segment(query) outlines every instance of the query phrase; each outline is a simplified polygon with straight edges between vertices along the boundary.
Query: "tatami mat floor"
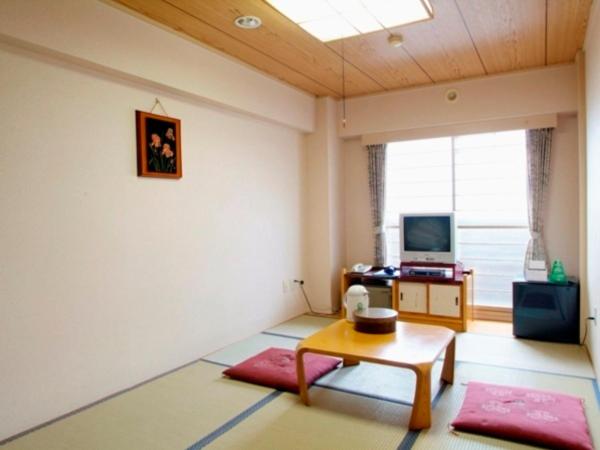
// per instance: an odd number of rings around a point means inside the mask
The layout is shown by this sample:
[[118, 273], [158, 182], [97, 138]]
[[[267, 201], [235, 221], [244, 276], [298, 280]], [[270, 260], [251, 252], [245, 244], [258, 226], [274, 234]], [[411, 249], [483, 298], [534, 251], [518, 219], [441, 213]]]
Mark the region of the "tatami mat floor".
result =
[[[448, 431], [447, 425], [457, 413], [463, 399], [467, 382], [473, 380], [552, 390], [582, 397], [594, 442], [600, 443], [600, 393], [585, 351], [579, 346], [519, 340], [509, 337], [470, 333], [460, 334], [457, 340], [456, 383], [441, 389], [435, 384], [433, 396], [432, 428], [418, 432], [407, 431], [414, 391], [414, 375], [408, 370], [363, 363], [358, 366], [338, 369], [319, 380], [311, 390], [312, 407], [304, 407], [295, 395], [224, 378], [221, 373], [225, 366], [233, 365], [269, 347], [295, 348], [299, 340], [332, 323], [334, 319], [303, 315], [206, 356], [200, 361], [5, 444], [6, 450], [70, 450], [201, 449], [411, 449], [525, 449], [534, 447], [463, 433], [456, 435]], [[439, 378], [440, 364], [436, 364], [433, 376]]]

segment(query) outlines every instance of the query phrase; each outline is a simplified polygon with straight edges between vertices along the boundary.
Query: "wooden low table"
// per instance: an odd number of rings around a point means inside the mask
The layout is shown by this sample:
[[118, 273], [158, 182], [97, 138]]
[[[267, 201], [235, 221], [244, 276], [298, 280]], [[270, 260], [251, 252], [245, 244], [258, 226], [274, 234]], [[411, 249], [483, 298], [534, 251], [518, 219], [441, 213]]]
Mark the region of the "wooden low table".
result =
[[306, 405], [310, 405], [308, 390], [305, 378], [303, 357], [304, 353], [315, 353], [339, 357], [343, 358], [343, 366], [356, 365], [361, 361], [389, 365], [413, 370], [416, 375], [416, 388], [409, 428], [415, 430], [431, 427], [431, 368], [444, 349], [446, 352], [441, 377], [442, 381], [452, 384], [454, 376], [455, 346], [455, 332], [445, 327], [397, 322], [396, 333], [382, 334], [368, 334], [355, 331], [352, 324], [342, 319], [310, 336], [299, 343], [296, 350], [298, 382], [301, 399]]

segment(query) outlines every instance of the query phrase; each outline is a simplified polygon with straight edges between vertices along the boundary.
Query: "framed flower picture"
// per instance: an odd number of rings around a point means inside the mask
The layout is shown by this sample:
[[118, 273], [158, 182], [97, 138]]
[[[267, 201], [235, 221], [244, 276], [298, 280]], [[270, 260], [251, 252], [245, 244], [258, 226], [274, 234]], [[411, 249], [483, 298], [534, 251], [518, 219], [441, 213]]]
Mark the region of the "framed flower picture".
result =
[[138, 176], [166, 178], [182, 178], [181, 140], [181, 130], [180, 120], [169, 117], [141, 111], [136, 111], [137, 147], [137, 156]]

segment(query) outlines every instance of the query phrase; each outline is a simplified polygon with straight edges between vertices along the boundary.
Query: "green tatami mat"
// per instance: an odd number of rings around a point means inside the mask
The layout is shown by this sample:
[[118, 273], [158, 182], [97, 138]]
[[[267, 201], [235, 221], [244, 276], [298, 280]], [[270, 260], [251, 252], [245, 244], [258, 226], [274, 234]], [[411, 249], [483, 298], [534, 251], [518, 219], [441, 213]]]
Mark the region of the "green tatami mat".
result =
[[239, 383], [221, 377], [222, 367], [200, 362], [153, 381], [26, 435], [3, 446], [3, 450], [148, 450], [185, 449], [195, 442], [270, 393], [271, 389]]
[[226, 365], [235, 365], [271, 347], [275, 347], [295, 350], [299, 340], [265, 334], [257, 334], [241, 341], [237, 342], [210, 354], [204, 357], [204, 360]]
[[267, 330], [264, 332], [285, 335], [293, 337], [303, 338], [307, 337], [339, 319], [328, 318], [306, 315], [302, 315], [278, 325]]
[[[310, 389], [311, 407], [303, 406], [298, 396], [222, 377], [223, 367], [236, 364], [270, 347], [295, 349], [300, 337], [310, 335], [334, 320], [304, 315], [205, 356], [206, 362], [195, 363], [37, 430], [2, 446], [2, 450], [185, 450], [191, 446], [221, 449], [303, 449], [363, 449], [368, 450], [391, 449], [451, 450], [526, 449], [534, 447], [464, 433], [454, 434], [448, 431], [448, 425], [459, 412], [469, 380], [555, 391], [584, 398], [588, 422], [596, 446], [600, 448], [600, 413], [594, 389], [592, 368], [583, 350], [577, 346], [465, 333], [458, 335], [455, 383], [444, 390], [432, 411], [432, 428], [418, 432], [408, 432], [407, 428], [415, 386], [415, 375], [408, 370], [367, 363], [336, 370], [321, 379]], [[433, 370], [432, 391], [437, 392], [441, 365], [438, 361]]]
[[290, 394], [284, 394], [271, 402], [238, 425], [208, 445], [206, 449], [307, 450], [359, 449], [372, 450], [395, 450], [406, 433], [411, 411], [410, 407], [346, 394], [316, 387], [310, 390], [312, 405], [308, 407], [301, 403], [297, 396]]
[[575, 376], [594, 378], [594, 373], [585, 349], [581, 346], [573, 344], [562, 344], [512, 338], [508, 337], [483, 335], [479, 334], [461, 333], [457, 335], [456, 360], [462, 361], [493, 365]]

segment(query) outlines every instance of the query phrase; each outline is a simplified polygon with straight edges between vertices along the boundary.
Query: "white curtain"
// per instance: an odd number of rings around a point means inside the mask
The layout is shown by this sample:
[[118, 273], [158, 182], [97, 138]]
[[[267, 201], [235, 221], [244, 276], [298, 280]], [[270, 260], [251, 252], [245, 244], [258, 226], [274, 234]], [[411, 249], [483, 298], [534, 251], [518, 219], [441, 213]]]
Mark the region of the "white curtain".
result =
[[530, 260], [544, 260], [547, 268], [548, 264], [543, 235], [544, 227], [543, 220], [544, 210], [550, 170], [550, 160], [553, 128], [543, 128], [527, 130], [526, 135], [527, 161], [528, 187], [528, 213], [530, 234], [530, 238], [525, 258], [525, 267], [528, 267]]
[[385, 265], [386, 257], [386, 245], [384, 225], [385, 199], [385, 174], [386, 144], [367, 145], [368, 157], [368, 167], [371, 209], [375, 249], [375, 259], [374, 263], [377, 267]]

